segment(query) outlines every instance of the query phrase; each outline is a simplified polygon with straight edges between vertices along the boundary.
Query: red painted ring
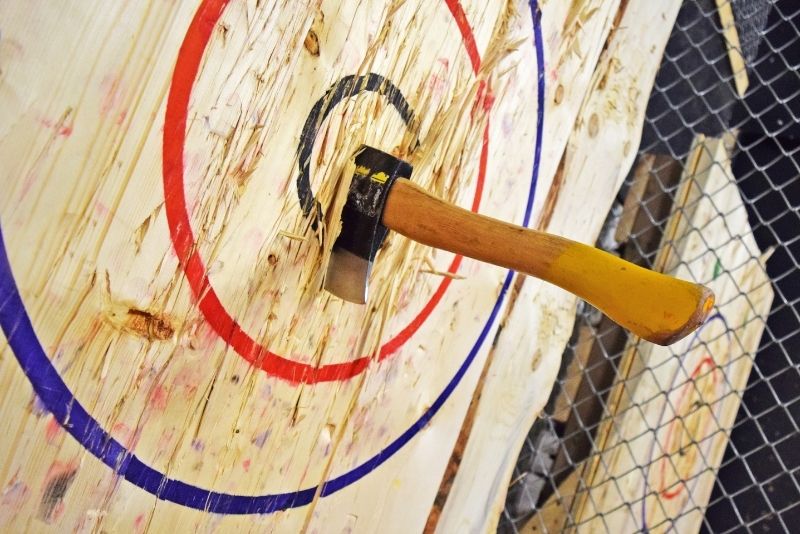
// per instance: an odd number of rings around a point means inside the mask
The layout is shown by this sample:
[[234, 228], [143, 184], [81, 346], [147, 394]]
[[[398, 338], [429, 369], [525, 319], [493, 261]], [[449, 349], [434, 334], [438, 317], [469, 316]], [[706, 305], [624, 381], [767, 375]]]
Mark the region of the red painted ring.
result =
[[[204, 263], [197, 250], [186, 205], [183, 157], [189, 101], [202, 59], [213, 31], [230, 0], [204, 0], [197, 13], [196, 24], [191, 25], [178, 54], [166, 106], [163, 142], [163, 179], [166, 215], [172, 242], [177, 256], [201, 312], [215, 332], [244, 359], [271, 375], [295, 384], [340, 381], [347, 380], [363, 372], [374, 358], [368, 354], [351, 361], [325, 365], [318, 367], [286, 358], [271, 351], [251, 338], [227, 312], [212, 287]], [[377, 360], [381, 361], [397, 352], [425, 322], [441, 299], [451, 282], [451, 278], [444, 278], [426, 305], [408, 325], [380, 348]], [[444, 0], [461, 33], [464, 46], [476, 76], [480, 66], [480, 59], [474, 37], [463, 10], [458, 0]], [[488, 120], [483, 135], [476, 189], [471, 210], [477, 212], [483, 192], [489, 145], [489, 125]], [[448, 269], [452, 273], [456, 272], [462, 261], [462, 256], [455, 256]]]

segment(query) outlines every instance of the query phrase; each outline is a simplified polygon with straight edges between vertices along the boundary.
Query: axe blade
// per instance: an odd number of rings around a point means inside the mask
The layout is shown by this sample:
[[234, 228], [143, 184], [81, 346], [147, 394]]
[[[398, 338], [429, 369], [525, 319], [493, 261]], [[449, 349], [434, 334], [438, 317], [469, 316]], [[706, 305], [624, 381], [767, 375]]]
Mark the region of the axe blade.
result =
[[384, 240], [388, 231], [382, 222], [383, 210], [390, 188], [398, 177], [410, 178], [413, 169], [410, 164], [382, 151], [362, 145], [354, 155], [355, 171], [348, 190], [348, 195], [341, 216], [341, 230], [334, 244], [328, 266], [324, 286], [326, 290], [347, 301], [364, 304], [368, 295], [368, 281], [374, 259]]
[[334, 249], [330, 257], [324, 285], [326, 290], [344, 300], [359, 304], [365, 304], [368, 296], [368, 280], [371, 270], [372, 262], [342, 248]]

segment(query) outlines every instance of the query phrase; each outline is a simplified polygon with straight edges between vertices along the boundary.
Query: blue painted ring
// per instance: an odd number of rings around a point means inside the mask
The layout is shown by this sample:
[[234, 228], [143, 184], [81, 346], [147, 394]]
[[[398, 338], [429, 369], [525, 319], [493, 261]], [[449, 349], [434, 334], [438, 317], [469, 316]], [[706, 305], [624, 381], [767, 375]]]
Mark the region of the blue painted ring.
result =
[[[67, 432], [89, 452], [127, 481], [161, 499], [192, 508], [220, 514], [265, 514], [305, 505], [311, 502], [318, 490], [316, 486], [292, 492], [252, 496], [230, 494], [212, 491], [172, 478], [144, 463], [100, 425], [77, 400], [47, 356], [36, 334], [19, 292], [10, 265], [3, 237], [0, 229], [0, 324], [18, 362], [40, 400]], [[324, 498], [361, 479], [391, 457], [423, 429], [444, 404], [460, 382], [474, 360], [492, 328], [509, 287], [514, 273], [509, 271], [493, 308], [472, 348], [449, 383], [419, 419], [378, 453], [357, 467], [323, 483], [320, 493]], [[540, 12], [536, 0], [530, 0], [538, 78], [536, 139], [531, 183], [523, 222], [526, 226], [530, 220], [540, 166], [544, 119], [545, 76]]]

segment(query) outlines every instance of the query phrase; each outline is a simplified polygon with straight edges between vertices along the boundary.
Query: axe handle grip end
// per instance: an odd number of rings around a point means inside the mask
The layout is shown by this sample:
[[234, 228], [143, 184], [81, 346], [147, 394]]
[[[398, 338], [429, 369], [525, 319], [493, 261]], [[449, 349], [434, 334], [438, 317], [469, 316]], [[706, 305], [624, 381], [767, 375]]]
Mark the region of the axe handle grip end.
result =
[[617, 323], [642, 338], [661, 345], [671, 344], [690, 334], [704, 322], [713, 307], [714, 295], [707, 287], [682, 280], [638, 266], [599, 249], [564, 238], [510, 224], [462, 209], [432, 195], [408, 180], [399, 178], [390, 190], [383, 212], [384, 225], [418, 242], [524, 273], [557, 285], [595, 306]]

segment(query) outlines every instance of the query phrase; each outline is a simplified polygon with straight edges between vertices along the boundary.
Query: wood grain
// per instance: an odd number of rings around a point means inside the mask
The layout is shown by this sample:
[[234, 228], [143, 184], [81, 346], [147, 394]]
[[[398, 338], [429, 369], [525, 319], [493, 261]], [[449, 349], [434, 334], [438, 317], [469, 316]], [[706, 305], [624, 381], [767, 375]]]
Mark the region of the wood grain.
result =
[[[0, 179], [6, 194], [0, 202], [0, 224], [13, 279], [41, 352], [67, 388], [58, 419], [31, 386], [42, 367], [19, 365], [28, 356], [6, 344], [0, 362], [2, 529], [37, 531], [299, 531], [405, 532], [423, 529], [496, 334], [503, 323], [463, 459], [440, 519], [439, 529], [483, 530], [494, 521], [521, 433], [546, 399], [575, 305], [559, 290], [526, 282], [514, 299], [501, 299], [507, 274], [501, 269], [427, 249], [395, 234], [378, 257], [371, 285], [378, 290], [366, 307], [349, 306], [318, 290], [335, 217], [315, 230], [297, 198], [298, 168], [308, 163], [310, 184], [325, 215], [333, 214], [349, 156], [364, 141], [413, 161], [415, 182], [451, 202], [509, 222], [525, 219], [536, 145], [542, 150], [532, 217], [538, 219], [566, 145], [570, 145], [553, 203], [551, 230], [591, 242], [595, 219], [607, 211], [625, 156], [586, 172], [572, 157], [578, 147], [589, 155], [603, 138], [632, 156], [640, 103], [653, 79], [638, 74], [658, 64], [660, 31], [671, 25], [669, 10], [659, 11], [652, 49], [642, 52], [621, 37], [640, 39], [643, 25], [622, 23], [607, 43], [620, 1], [543, 2], [534, 14], [525, 3], [445, 2], [199, 0], [120, 2], [0, 2]], [[311, 154], [301, 162], [297, 155], [310, 111], [333, 101], [332, 90], [343, 78], [378, 74], [399, 88], [415, 114], [407, 124], [379, 90], [356, 94], [336, 102], [326, 119], [311, 120]], [[309, 501], [280, 511], [235, 515], [224, 512], [225, 498], [174, 503], [176, 484], [245, 498], [309, 490]], [[154, 471], [154, 490], [144, 491], [130, 472], [103, 464], [85, 445], [115, 441]], [[16, 342], [26, 321], [7, 315], [11, 293], [2, 294], [7, 342]], [[84, 407], [106, 434], [76, 431], [77, 406]], [[362, 477], [333, 493], [323, 493], [321, 483], [349, 474]], [[533, 23], [541, 22], [543, 65], [537, 64]], [[278, 375], [268, 354], [284, 358], [279, 367], [303, 371]], [[635, 102], [622, 113], [611, 113], [610, 101]], [[164, 189], [176, 168], [182, 169], [182, 184]], [[174, 74], [188, 72], [186, 55], [196, 61], [195, 79]], [[176, 218], [176, 198], [185, 200], [186, 219]], [[352, 377], [320, 370], [347, 369], [360, 361]], [[540, 79], [545, 86], [544, 107], [538, 108]], [[186, 37], [193, 28], [208, 40]], [[598, 188], [587, 201], [587, 182]], [[538, 135], [539, 110], [547, 117]]]
[[[41, 368], [19, 365], [29, 354], [4, 346], [0, 366], [2, 420], [0, 490], [10, 499], [0, 515], [0, 528], [13, 531], [334, 531], [419, 530], [425, 522], [497, 323], [490, 324], [486, 342], [475, 343], [498, 299], [504, 275], [500, 269], [430, 251], [395, 234], [382, 252], [372, 277], [373, 297], [368, 306], [353, 306], [332, 298], [318, 288], [332, 227], [313, 230], [298, 201], [298, 168], [309, 162], [311, 187], [326, 214], [331, 213], [350, 155], [363, 141], [413, 159], [416, 180], [450, 201], [518, 221], [526, 209], [518, 188], [530, 189], [531, 146], [510, 142], [522, 138], [535, 141], [537, 75], [530, 8], [503, 3], [346, 1], [112, 2], [80, 0], [68, 3], [0, 3], [0, 180], [7, 194], [0, 201], [0, 223], [13, 277], [41, 350], [70, 391], [54, 400], [65, 412], [57, 419], [31, 386]], [[407, 125], [387, 96], [374, 89], [340, 99], [324, 120], [312, 121], [311, 155], [301, 162], [297, 155], [309, 114], [343, 78], [378, 74], [399, 88], [415, 115]], [[247, 498], [308, 490], [309, 500], [273, 513], [265, 506], [243, 515], [224, 513], [225, 498], [175, 502], [189, 487]], [[146, 492], [132, 470], [110, 468], [85, 446], [113, 440], [154, 471], [154, 487]], [[474, 348], [474, 365], [464, 372], [431, 418], [426, 416]], [[84, 408], [108, 435], [76, 430], [77, 406]], [[334, 493], [322, 494], [321, 483], [349, 474], [355, 481]], [[361, 362], [352, 376], [322, 375], [322, 369], [348, 369], [351, 362]], [[7, 337], [18, 335], [19, 316], [4, 322]], [[193, 253], [206, 271], [190, 282]], [[182, 169], [183, 183], [164, 189], [175, 168]], [[414, 436], [392, 453], [383, 451], [406, 433]], [[196, 80], [184, 75], [189, 55], [197, 64]], [[176, 199], [185, 199], [186, 221], [176, 217]], [[266, 365], [278, 355], [287, 373]], [[461, 278], [446, 278], [423, 270], [454, 272]], [[190, 34], [192, 28], [208, 36], [206, 45]], [[4, 314], [10, 294], [2, 293]], [[169, 144], [183, 136], [182, 148]]]
[[[565, 70], [557, 70], [549, 87], [545, 114], [554, 113], [575, 119], [562, 125], [564, 136], [556, 138], [558, 149], [550, 160], [543, 152], [542, 163], [552, 173], [561, 165], [564, 176], [548, 227], [538, 229], [586, 242], [595, 241], [615, 196], [635, 157], [647, 101], [664, 48], [681, 2], [660, 2], [655, 10], [651, 2], [633, 0], [594, 11], [587, 2], [549, 2], [546, 7], [560, 6], [562, 10], [587, 9], [584, 17], [578, 17], [580, 29], [587, 20], [586, 32], [600, 32], [599, 42], [590, 39], [578, 29]], [[531, 426], [548, 399], [574, 320], [576, 299], [561, 289], [529, 277], [515, 283], [514, 300], [502, 322], [503, 328], [495, 342], [480, 402], [461, 464], [440, 522], [441, 531], [455, 530], [471, 524], [481, 525], [478, 530], [494, 531], [503, 508], [505, 496], [519, 451]], [[571, 69], [584, 67], [598, 57], [583, 100], [568, 103], [576, 108], [570, 115], [560, 108], [566, 101], [556, 102], [558, 82], [569, 88]], [[590, 131], [591, 115], [597, 115], [598, 131]], [[541, 210], [534, 213], [534, 221], [540, 220]], [[543, 203], [546, 195], [540, 195], [537, 200]]]
[[722, 31], [725, 42], [734, 83], [737, 92], [740, 97], [744, 96], [749, 85], [746, 61], [742, 51], [731, 0], [716, 0], [717, 10]]

